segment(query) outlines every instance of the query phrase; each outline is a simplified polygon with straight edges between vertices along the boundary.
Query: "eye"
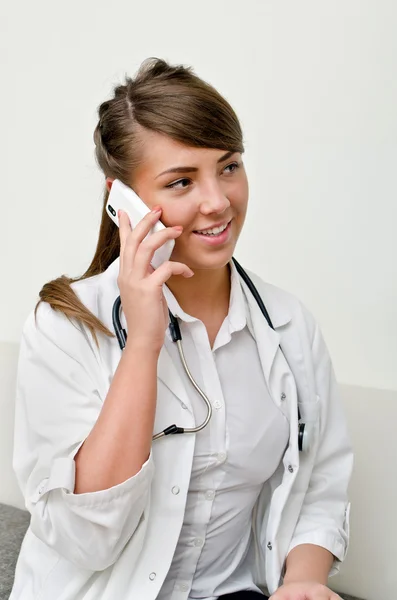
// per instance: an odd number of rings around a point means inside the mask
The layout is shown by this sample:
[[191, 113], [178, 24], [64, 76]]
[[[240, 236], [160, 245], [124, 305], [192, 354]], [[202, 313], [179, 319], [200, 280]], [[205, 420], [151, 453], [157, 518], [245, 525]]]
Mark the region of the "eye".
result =
[[230, 174], [234, 173], [235, 171], [239, 169], [240, 165], [238, 162], [234, 162], [228, 165], [224, 168], [224, 172]]
[[189, 179], [185, 178], [182, 178], [165, 186], [166, 188], [173, 189], [181, 189], [185, 188], [191, 183]]

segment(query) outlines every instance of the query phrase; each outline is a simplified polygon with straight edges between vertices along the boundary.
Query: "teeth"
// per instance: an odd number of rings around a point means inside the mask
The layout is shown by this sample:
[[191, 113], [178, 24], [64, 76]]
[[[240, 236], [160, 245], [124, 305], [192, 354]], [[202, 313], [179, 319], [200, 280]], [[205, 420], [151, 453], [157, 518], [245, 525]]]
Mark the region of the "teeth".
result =
[[228, 224], [226, 224], [224, 225], [219, 227], [211, 228], [213, 229], [202, 230], [198, 231], [198, 233], [206, 235], [217, 235], [224, 231], [227, 228]]

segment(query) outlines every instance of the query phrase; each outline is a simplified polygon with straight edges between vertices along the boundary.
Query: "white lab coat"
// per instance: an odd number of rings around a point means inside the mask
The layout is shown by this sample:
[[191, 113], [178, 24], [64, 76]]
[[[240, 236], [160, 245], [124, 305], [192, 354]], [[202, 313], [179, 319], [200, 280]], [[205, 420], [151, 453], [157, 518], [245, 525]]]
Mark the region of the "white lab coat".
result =
[[[73, 494], [75, 470], [74, 456], [96, 421], [121, 355], [117, 340], [100, 335], [98, 348], [87, 330], [44, 305], [38, 309], [37, 327], [32, 315], [25, 325], [20, 354], [17, 394], [14, 467], [32, 519], [20, 553], [11, 600], [138, 600], [155, 600], [169, 569], [183, 521], [195, 443], [195, 435], [170, 436], [154, 443], [150, 457], [138, 474], [111, 489], [78, 495]], [[249, 303], [251, 320], [266, 381], [274, 401], [287, 415], [290, 425], [290, 440], [281, 465], [269, 482], [272, 494], [270, 504], [261, 495], [252, 514], [256, 549], [254, 570], [256, 583], [272, 593], [279, 587], [287, 553], [298, 544], [309, 543], [325, 547], [336, 556], [334, 571], [345, 556], [348, 540], [348, 511], [347, 489], [352, 467], [352, 454], [331, 362], [321, 334], [312, 317], [296, 298], [251, 274], [270, 314], [275, 331], [268, 326], [251, 294], [243, 284]], [[155, 432], [174, 422], [186, 428], [195, 426], [189, 396], [167, 352], [163, 347], [158, 362], [158, 405]], [[102, 274], [75, 284], [74, 288], [83, 302], [112, 331], [112, 303], [118, 295], [117, 278], [119, 266], [117, 260]], [[310, 452], [304, 455], [298, 451], [298, 401], [303, 422], [312, 424], [315, 430], [315, 442]]]

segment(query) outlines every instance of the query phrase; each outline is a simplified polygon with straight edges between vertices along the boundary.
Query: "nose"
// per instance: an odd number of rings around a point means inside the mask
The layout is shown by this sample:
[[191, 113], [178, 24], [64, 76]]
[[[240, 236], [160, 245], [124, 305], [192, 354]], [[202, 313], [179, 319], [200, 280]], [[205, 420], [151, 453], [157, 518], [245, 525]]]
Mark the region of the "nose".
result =
[[218, 183], [213, 183], [213, 184], [206, 186], [206, 188], [202, 190], [202, 200], [200, 204], [200, 212], [205, 215], [208, 215], [214, 213], [220, 214], [230, 207], [230, 202], [221, 187]]

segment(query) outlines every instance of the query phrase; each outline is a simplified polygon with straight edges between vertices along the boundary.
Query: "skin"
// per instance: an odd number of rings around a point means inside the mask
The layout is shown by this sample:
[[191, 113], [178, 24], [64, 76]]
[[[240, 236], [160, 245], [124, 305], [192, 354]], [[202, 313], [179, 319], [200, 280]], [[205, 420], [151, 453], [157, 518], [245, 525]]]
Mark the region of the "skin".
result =
[[[110, 481], [114, 485], [137, 473], [149, 455], [155, 410], [155, 375], [157, 358], [164, 340], [164, 332], [168, 323], [167, 309], [162, 292], [163, 283], [167, 284], [184, 310], [202, 321], [206, 327], [211, 346], [228, 311], [230, 291], [230, 275], [228, 266], [244, 223], [248, 200], [248, 184], [241, 154], [215, 149], [191, 148], [155, 132], [142, 131], [143, 157], [140, 165], [132, 175], [129, 184], [152, 211], [133, 230], [126, 214], [120, 213], [120, 271], [118, 283], [129, 334], [121, 362], [98, 422], [82, 449], [86, 448], [86, 460], [81, 460], [78, 471], [86, 470], [86, 485], [95, 455], [100, 449], [100, 444], [107, 448], [108, 474], [106, 480], [102, 463], [100, 484], [92, 484], [89, 488], [103, 489]], [[293, 549], [287, 558], [284, 582], [270, 600], [336, 600], [340, 598], [325, 586], [333, 560], [332, 554], [320, 546], [305, 544]], [[230, 233], [226, 242], [218, 246], [209, 246], [193, 232], [230, 221]], [[175, 239], [175, 247], [170, 261], [153, 272], [150, 263], [153, 253], [168, 239]], [[140, 411], [140, 427], [135, 436], [125, 434], [127, 441], [115, 448], [109, 461], [109, 450], [115, 438], [123, 441], [123, 426], [131, 433], [132, 421], [136, 422], [136, 410]], [[167, 229], [146, 239], [147, 233], [159, 218]], [[148, 374], [136, 373], [131, 375], [131, 365], [136, 365], [138, 357], [148, 370]], [[126, 466], [119, 457], [127, 454], [136, 458], [136, 463]], [[135, 405], [130, 390], [137, 387], [137, 382], [142, 384]], [[113, 430], [109, 446], [103, 445], [103, 438]], [[112, 184], [112, 179], [107, 179], [108, 190]], [[90, 436], [95, 439], [90, 447]], [[177, 168], [178, 173], [168, 171]], [[123, 400], [126, 407], [121, 411]]]

